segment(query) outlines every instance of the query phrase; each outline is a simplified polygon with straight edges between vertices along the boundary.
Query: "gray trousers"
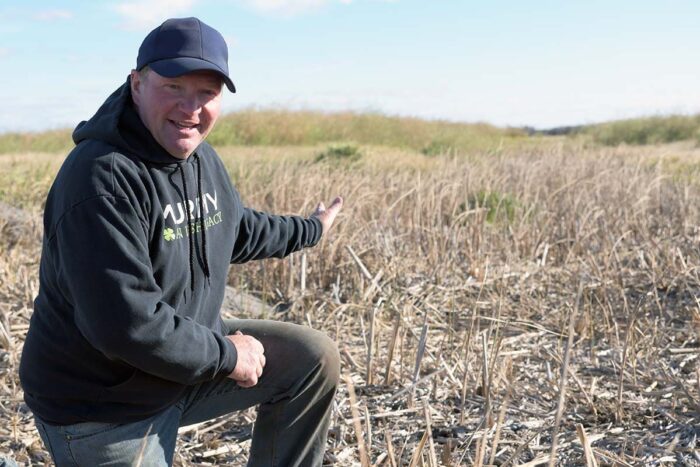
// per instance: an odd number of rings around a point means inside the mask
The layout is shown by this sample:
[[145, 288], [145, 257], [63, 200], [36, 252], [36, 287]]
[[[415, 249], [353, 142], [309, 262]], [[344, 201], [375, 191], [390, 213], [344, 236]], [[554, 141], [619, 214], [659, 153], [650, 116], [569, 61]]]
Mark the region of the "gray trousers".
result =
[[117, 424], [88, 422], [65, 426], [48, 425], [35, 417], [38, 431], [57, 466], [171, 466], [178, 428], [258, 405], [258, 414], [254, 427], [248, 466], [322, 466], [332, 403], [339, 379], [339, 357], [336, 344], [324, 334], [306, 327], [288, 323], [264, 320], [225, 320], [230, 334], [239, 330], [260, 340], [265, 349], [266, 365], [257, 386], [245, 390], [234, 381], [225, 377], [193, 386], [179, 402], [153, 417], [135, 423]]

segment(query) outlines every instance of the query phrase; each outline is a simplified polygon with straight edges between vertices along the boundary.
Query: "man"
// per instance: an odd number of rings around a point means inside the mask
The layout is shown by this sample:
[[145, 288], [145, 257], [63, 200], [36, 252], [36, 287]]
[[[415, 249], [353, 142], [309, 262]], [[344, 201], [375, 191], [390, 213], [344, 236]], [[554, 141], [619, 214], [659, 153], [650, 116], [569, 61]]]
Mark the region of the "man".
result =
[[222, 35], [196, 18], [170, 19], [147, 35], [138, 52], [137, 67], [89, 121], [79, 124], [73, 135], [76, 145], [59, 172], [46, 200], [39, 290], [19, 369], [26, 402], [34, 413], [38, 430], [57, 466], [138, 465], [171, 465], [178, 428], [259, 404], [248, 465], [259, 466], [294, 466], [321, 465], [331, 406], [338, 380], [339, 362], [336, 344], [320, 332], [294, 324], [261, 320], [222, 320], [220, 314], [229, 264], [285, 255], [315, 245], [332, 224], [343, 203], [339, 197], [326, 210], [321, 202], [311, 218], [269, 215], [243, 207], [218, 155], [204, 140], [219, 116], [223, 85], [236, 92], [228, 73], [227, 48]]

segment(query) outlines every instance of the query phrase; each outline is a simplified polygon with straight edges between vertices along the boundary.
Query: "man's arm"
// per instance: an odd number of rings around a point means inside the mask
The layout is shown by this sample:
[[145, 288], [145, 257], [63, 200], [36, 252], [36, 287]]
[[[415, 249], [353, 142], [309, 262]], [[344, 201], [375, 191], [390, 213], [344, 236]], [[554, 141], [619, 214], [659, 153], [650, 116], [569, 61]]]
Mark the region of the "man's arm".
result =
[[232, 256], [231, 263], [243, 263], [249, 261], [274, 257], [281, 258], [306, 247], [314, 246], [333, 223], [335, 218], [342, 207], [343, 201], [341, 197], [337, 197], [327, 210], [322, 201], [310, 218], [304, 218], [297, 216], [283, 216], [273, 215], [253, 210], [249, 208], [244, 208], [239, 223], [239, 230]]

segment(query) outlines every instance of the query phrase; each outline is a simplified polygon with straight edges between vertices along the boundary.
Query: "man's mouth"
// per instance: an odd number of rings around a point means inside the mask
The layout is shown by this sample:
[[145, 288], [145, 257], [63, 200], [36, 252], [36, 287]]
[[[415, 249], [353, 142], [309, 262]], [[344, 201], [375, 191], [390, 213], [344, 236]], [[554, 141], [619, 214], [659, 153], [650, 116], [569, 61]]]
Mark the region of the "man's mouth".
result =
[[179, 121], [169, 120], [171, 123], [179, 129], [184, 130], [192, 130], [197, 128], [199, 124], [197, 123], [185, 122]]

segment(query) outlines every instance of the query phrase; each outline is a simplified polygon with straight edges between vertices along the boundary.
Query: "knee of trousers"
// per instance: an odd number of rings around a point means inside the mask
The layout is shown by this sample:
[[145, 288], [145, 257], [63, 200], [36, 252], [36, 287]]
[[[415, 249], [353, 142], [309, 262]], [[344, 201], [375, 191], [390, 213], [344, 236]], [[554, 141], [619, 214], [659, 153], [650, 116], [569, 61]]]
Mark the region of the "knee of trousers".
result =
[[309, 330], [311, 335], [310, 347], [314, 349], [313, 355], [317, 361], [319, 376], [325, 386], [330, 390], [335, 390], [339, 384], [340, 372], [340, 357], [338, 347], [335, 341], [334, 341], [324, 333], [316, 330]]

